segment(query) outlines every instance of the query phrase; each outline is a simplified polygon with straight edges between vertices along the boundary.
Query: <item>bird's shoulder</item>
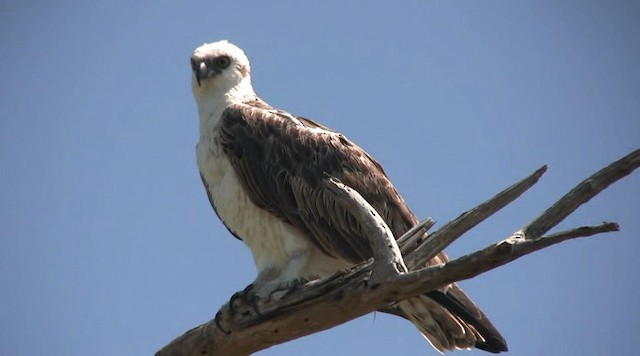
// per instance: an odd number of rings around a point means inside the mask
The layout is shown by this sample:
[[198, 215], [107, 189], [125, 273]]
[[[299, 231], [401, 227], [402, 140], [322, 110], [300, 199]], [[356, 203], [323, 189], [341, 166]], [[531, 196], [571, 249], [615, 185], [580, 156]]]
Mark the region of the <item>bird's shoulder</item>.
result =
[[272, 106], [258, 97], [229, 105], [223, 112], [222, 117], [223, 124], [230, 125], [238, 124], [251, 125], [256, 128], [262, 128], [271, 127], [283, 129], [287, 129], [310, 130], [310, 133], [321, 133], [326, 134], [341, 135], [339, 132], [320, 123], [311, 119], [301, 116], [294, 115], [287, 111]]
[[383, 168], [373, 157], [343, 134], [316, 121], [302, 116], [296, 116], [286, 111], [275, 108], [258, 98], [231, 105], [223, 112], [221, 120], [222, 124], [221, 136], [223, 145], [227, 153], [241, 156], [249, 151], [261, 151], [259, 155], [264, 158], [263, 164], [283, 162], [284, 156], [297, 162], [306, 162], [314, 164], [302, 166], [308, 168], [314, 167], [320, 172], [350, 171], [354, 173], [368, 173], [377, 172], [386, 178]]

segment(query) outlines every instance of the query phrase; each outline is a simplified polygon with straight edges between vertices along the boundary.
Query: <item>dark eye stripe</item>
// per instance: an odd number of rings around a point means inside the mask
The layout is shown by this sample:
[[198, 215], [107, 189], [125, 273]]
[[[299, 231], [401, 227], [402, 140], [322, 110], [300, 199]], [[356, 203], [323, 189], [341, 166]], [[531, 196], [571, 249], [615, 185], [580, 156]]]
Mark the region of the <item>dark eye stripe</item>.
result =
[[226, 68], [230, 65], [231, 61], [231, 59], [227, 56], [222, 56], [215, 59], [215, 66], [221, 69], [225, 69]]

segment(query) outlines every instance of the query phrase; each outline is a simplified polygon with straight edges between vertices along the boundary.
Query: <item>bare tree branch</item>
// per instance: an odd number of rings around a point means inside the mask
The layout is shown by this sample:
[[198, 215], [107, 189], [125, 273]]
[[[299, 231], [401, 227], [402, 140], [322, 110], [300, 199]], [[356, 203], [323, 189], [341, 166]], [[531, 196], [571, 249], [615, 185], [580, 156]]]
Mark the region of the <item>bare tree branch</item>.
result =
[[402, 236], [397, 240], [398, 245], [402, 247], [401, 251], [403, 256], [404, 256], [410, 252], [418, 246], [424, 237], [424, 235], [429, 229], [435, 225], [435, 221], [431, 218], [425, 218], [409, 230]]
[[409, 246], [403, 246], [403, 252], [405, 255], [405, 261], [411, 270], [423, 265], [458, 238], [471, 229], [516, 199], [531, 187], [537, 183], [539, 179], [547, 170], [547, 166], [543, 166], [537, 170], [526, 178], [504, 190], [485, 202], [470, 210], [462, 214], [454, 220], [448, 223], [425, 239], [421, 245], [416, 247], [412, 252]]
[[370, 245], [372, 249], [375, 266], [372, 278], [376, 280], [383, 280], [390, 276], [398, 273], [407, 271], [404, 261], [396, 240], [390, 229], [378, 213], [358, 192], [347, 186], [334, 177], [328, 177], [323, 180], [323, 187], [334, 194], [337, 201], [342, 201], [349, 202], [348, 207], [350, 212], [357, 220], [361, 222], [361, 226], [365, 229], [364, 234], [368, 237]]
[[412, 285], [417, 281], [431, 281], [436, 280], [438, 285], [446, 285], [453, 282], [471, 278], [512, 261], [525, 255], [570, 239], [590, 236], [606, 232], [619, 231], [618, 225], [614, 223], [605, 223], [599, 226], [589, 227], [583, 227], [544, 237], [526, 238], [519, 232], [504, 240], [468, 255], [453, 260], [443, 265], [429, 267], [397, 277], [394, 281], [399, 289], [406, 284]]
[[523, 232], [525, 236], [540, 236], [554, 227], [577, 209], [581, 205], [587, 202], [616, 181], [628, 175], [640, 165], [640, 149], [637, 149], [625, 156], [602, 169], [583, 181], [574, 188], [533, 221], [523, 228]]
[[[246, 355], [268, 347], [332, 327], [376, 310], [386, 310], [394, 303], [439, 288], [456, 281], [473, 277], [543, 248], [571, 239], [619, 230], [616, 223], [606, 223], [596, 226], [584, 227], [542, 236], [579, 207], [614, 182], [629, 174], [640, 165], [640, 150], [636, 150], [593, 175], [577, 186], [534, 221], [502, 241], [442, 265], [428, 267], [406, 273], [386, 273], [384, 279], [374, 281], [370, 279], [376, 265], [371, 260], [329, 277], [306, 283], [290, 291], [279, 300], [245, 300], [242, 295], [232, 298], [229, 303], [223, 305], [214, 319], [190, 330], [160, 350], [156, 355]], [[409, 266], [418, 266], [430, 256], [436, 254], [461, 235], [516, 198], [537, 181], [544, 172], [544, 166], [530, 176], [456, 219], [422, 242], [421, 236], [432, 222], [429, 218], [397, 240]], [[336, 196], [354, 204], [351, 213], [364, 219], [371, 219], [372, 235], [385, 236], [388, 228], [377, 226], [376, 216], [367, 212], [368, 205], [358, 201], [350, 191], [334, 183]], [[396, 258], [393, 245], [381, 244], [382, 239], [372, 243], [379, 244], [384, 251], [377, 258], [390, 261]]]
[[577, 237], [586, 237], [601, 233], [619, 231], [619, 224], [610, 222], [605, 222], [600, 225], [596, 226], [588, 226], [567, 230], [555, 233], [551, 235], [545, 236], [545, 238], [555, 240], [564, 240]]

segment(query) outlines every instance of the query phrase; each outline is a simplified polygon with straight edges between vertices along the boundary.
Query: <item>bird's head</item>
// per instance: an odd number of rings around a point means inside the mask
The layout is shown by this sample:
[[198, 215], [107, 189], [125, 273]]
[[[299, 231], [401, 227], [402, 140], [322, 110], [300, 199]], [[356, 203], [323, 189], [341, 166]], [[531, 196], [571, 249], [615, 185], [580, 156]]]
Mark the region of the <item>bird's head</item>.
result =
[[205, 44], [195, 49], [191, 57], [191, 66], [193, 74], [192, 85], [196, 98], [217, 95], [224, 95], [229, 94], [237, 96], [249, 95], [248, 90], [252, 93], [250, 77], [250, 66], [248, 58], [240, 48], [226, 41], [219, 41]]

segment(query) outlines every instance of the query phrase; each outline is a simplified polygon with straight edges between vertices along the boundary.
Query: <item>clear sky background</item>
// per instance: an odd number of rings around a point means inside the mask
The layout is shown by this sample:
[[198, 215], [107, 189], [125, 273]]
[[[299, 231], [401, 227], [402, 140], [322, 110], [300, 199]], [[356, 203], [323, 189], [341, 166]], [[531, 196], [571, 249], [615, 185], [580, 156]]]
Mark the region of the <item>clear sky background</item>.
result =
[[[459, 256], [501, 239], [521, 227], [586, 176], [640, 146], [640, 3], [634, 1], [455, 1], [359, 2], [327, 1], [312, 6], [302, 2], [48, 1], [4, 0], [0, 10], [0, 355], [149, 355], [191, 327], [211, 319], [222, 304], [253, 280], [256, 271], [247, 248], [228, 234], [210, 208], [196, 168], [197, 114], [190, 90], [189, 53], [202, 43], [226, 38], [243, 48], [251, 59], [256, 92], [273, 105], [315, 119], [346, 134], [379, 159], [418, 217], [431, 216], [442, 224], [547, 163], [550, 169], [538, 186], [447, 249], [451, 256]], [[635, 355], [640, 327], [640, 275], [636, 262], [640, 248], [640, 172], [634, 173], [582, 207], [558, 228], [618, 221], [623, 231], [555, 246], [461, 284], [504, 334], [514, 355]], [[428, 355], [436, 353], [409, 323], [377, 312], [328, 331], [265, 350], [258, 355]], [[485, 354], [459, 351], [461, 355]]]

